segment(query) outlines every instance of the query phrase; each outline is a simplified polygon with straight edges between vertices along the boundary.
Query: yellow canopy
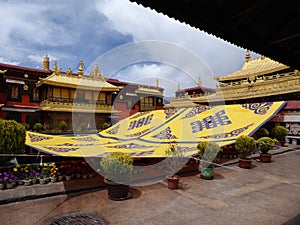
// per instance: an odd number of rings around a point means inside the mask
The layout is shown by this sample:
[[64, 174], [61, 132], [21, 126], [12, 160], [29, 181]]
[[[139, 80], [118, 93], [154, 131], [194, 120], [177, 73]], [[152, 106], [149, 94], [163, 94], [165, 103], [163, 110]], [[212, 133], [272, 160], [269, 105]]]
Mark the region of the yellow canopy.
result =
[[128, 153], [135, 157], [165, 157], [165, 151], [169, 146], [169, 144], [175, 142], [184, 150], [185, 156], [190, 156], [197, 153], [196, 146], [198, 142], [205, 141], [211, 141], [216, 142], [221, 146], [223, 146], [234, 143], [237, 137], [241, 135], [251, 135], [278, 112], [284, 106], [285, 102], [265, 102], [263, 103], [254, 103], [235, 105], [205, 106], [190, 108], [159, 110], [146, 112], [141, 112], [121, 121], [108, 129], [96, 134], [81, 136], [62, 136], [48, 135], [31, 132], [27, 132], [26, 145], [34, 148], [40, 151], [61, 156], [73, 156], [84, 157], [97, 156], [101, 157], [112, 152], [119, 151]]

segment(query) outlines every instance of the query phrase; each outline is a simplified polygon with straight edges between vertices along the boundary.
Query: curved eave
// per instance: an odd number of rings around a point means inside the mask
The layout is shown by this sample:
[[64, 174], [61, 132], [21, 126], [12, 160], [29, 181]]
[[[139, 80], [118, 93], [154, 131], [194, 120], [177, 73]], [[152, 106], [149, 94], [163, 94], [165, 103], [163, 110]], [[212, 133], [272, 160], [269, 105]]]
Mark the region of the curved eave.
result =
[[248, 77], [253, 76], [259, 76], [266, 75], [271, 73], [278, 72], [285, 69], [290, 68], [287, 66], [283, 65], [283, 66], [268, 70], [261, 71], [250, 73], [248, 73], [242, 74], [242, 70], [236, 72], [225, 77], [222, 77], [218, 78], [219, 83], [220, 82], [226, 82], [239, 80], [244, 79], [250, 78]]

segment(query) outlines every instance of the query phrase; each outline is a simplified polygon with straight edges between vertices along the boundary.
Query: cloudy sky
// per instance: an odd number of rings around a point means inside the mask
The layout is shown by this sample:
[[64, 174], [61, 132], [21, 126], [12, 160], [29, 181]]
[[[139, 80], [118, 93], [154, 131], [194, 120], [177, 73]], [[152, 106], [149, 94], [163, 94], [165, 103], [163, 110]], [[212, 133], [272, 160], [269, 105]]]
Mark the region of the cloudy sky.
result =
[[[86, 1], [78, 0], [54, 0], [50, 1], [38, 0], [1, 0], [0, 5], [0, 62], [34, 68], [42, 68], [42, 60], [46, 52], [50, 57], [52, 68], [54, 60], [58, 60], [58, 65], [64, 72], [70, 67], [73, 71], [77, 71], [79, 60], [83, 60], [87, 74], [96, 62], [106, 77], [113, 77], [121, 80], [155, 85], [155, 80], [159, 78], [159, 85], [166, 89], [165, 95], [172, 96], [180, 83], [181, 88], [196, 86], [200, 77], [203, 86], [215, 87], [214, 75], [224, 76], [241, 68], [244, 62], [245, 50], [206, 33], [151, 10], [125, 0], [90, 0]], [[252, 53], [252, 57], [259, 56]]]

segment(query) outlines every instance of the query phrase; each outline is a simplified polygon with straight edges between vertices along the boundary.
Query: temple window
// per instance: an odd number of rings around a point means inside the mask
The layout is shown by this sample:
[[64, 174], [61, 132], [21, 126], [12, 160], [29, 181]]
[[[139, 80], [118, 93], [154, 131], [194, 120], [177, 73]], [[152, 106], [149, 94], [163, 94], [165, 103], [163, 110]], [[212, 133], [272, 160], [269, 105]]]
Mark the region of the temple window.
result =
[[11, 88], [11, 98], [18, 98], [19, 96], [19, 86], [17, 85], [12, 85]]
[[39, 89], [36, 87], [33, 88], [32, 96], [32, 100], [34, 101], [38, 101], [40, 98], [39, 93]]

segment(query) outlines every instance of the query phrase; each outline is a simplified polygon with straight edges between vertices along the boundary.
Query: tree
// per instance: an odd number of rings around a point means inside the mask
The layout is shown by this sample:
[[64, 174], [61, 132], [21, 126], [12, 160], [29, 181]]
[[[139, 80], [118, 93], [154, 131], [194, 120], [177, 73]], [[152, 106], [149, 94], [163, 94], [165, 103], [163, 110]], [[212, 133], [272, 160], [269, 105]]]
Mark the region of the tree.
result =
[[11, 153], [22, 153], [25, 146], [26, 135], [26, 131], [25, 127], [21, 124], [13, 120], [0, 120], [0, 152], [2, 153], [6, 153], [10, 154]]

